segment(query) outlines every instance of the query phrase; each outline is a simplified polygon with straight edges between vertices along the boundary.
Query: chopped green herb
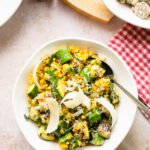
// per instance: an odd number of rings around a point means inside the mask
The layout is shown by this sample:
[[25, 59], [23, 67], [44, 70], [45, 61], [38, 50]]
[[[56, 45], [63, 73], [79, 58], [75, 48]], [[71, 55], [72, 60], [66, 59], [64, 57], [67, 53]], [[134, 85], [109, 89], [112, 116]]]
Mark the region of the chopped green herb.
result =
[[29, 115], [28, 117], [25, 113], [24, 115], [24, 118], [27, 120], [31, 119], [29, 117]]

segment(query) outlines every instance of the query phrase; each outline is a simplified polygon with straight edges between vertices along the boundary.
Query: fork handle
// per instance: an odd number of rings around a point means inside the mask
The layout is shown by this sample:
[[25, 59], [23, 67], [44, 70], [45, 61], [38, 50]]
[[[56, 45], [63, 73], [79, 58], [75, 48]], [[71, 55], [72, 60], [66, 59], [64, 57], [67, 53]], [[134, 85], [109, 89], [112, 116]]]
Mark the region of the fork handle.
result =
[[121, 85], [116, 81], [114, 79], [114, 82], [124, 93], [134, 101], [139, 108], [143, 110], [146, 114], [150, 116], [150, 107], [147, 106], [142, 102], [138, 99], [136, 98], [128, 91]]

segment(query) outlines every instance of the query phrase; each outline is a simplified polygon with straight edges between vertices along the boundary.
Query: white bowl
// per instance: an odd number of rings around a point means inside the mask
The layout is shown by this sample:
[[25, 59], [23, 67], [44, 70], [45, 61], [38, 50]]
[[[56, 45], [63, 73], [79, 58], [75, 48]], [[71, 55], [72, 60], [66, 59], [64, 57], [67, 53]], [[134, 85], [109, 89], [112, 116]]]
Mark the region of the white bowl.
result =
[[[95, 41], [77, 38], [70, 38], [68, 39], [58, 39], [60, 40], [51, 41], [45, 44], [34, 53], [22, 69], [20, 73], [17, 78], [13, 93], [13, 108], [17, 122], [23, 134], [30, 144], [37, 150], [59, 150], [59, 147], [57, 143], [44, 141], [45, 140], [40, 139], [37, 134], [37, 128], [32, 122], [28, 121], [25, 120], [24, 115], [24, 114], [28, 112], [26, 91], [28, 74], [42, 56], [49, 54], [58, 49], [69, 45], [77, 45], [78, 47], [82, 47], [94, 50], [95, 52], [100, 54], [103, 58], [104, 55], [107, 59], [107, 62], [112, 68], [114, 72], [116, 78], [120, 84], [121, 84], [128, 90], [136, 97], [138, 96], [137, 91], [136, 84], [127, 66], [126, 65], [115, 52], [103, 44]], [[134, 118], [136, 111], [136, 105], [124, 94], [118, 89], [121, 97], [119, 106], [117, 110], [118, 112], [118, 118], [117, 122], [112, 131], [112, 132], [111, 136], [109, 140], [106, 140], [105, 144], [102, 146], [90, 146], [82, 148], [84, 150], [112, 150], [116, 148], [122, 141], [125, 137], [129, 130], [134, 120]]]
[[116, 0], [103, 0], [103, 1], [109, 10], [121, 19], [127, 22], [132, 24], [143, 28], [150, 29], [150, 19], [142, 19], [136, 16], [133, 12], [131, 8], [132, 7], [129, 7], [125, 5], [121, 4]]
[[20, 5], [22, 1], [23, 0], [0, 0], [0, 27], [7, 22], [16, 11]]

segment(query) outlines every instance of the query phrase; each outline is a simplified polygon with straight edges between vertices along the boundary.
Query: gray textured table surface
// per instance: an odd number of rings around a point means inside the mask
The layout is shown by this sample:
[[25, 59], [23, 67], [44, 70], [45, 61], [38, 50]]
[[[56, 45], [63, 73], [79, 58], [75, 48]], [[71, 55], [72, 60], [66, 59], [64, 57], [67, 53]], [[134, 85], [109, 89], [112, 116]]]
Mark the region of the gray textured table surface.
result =
[[[89, 19], [75, 12], [63, 4], [60, 0], [56, 0], [51, 3], [47, 3], [43, 2], [40, 3], [33, 0], [24, 0], [21, 6], [16, 13], [4, 26], [0, 28], [0, 69], [1, 67], [0, 76], [0, 129], [0, 150], [34, 150], [27, 142], [20, 131], [17, 125], [13, 115], [11, 99], [12, 91], [15, 80], [22, 66], [30, 56], [36, 48], [38, 48], [40, 45], [49, 40], [66, 36], [76, 37], [75, 36], [85, 37], [90, 39], [94, 39], [105, 43], [109, 40], [118, 29], [123, 26], [124, 22], [116, 18], [115, 18], [108, 24], [102, 24]], [[138, 110], [136, 115], [134, 123], [130, 131], [125, 139], [118, 148], [117, 150], [150, 150], [150, 124], [144, 118]]]

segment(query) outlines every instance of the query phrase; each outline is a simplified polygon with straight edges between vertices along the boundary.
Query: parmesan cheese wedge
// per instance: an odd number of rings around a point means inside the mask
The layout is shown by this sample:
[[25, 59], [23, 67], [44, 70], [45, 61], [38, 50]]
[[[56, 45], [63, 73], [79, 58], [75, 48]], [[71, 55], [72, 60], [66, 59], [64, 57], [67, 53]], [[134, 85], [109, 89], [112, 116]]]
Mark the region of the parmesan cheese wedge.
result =
[[101, 0], [64, 0], [64, 2], [74, 9], [80, 13], [88, 16], [102, 22], [107, 23], [112, 19], [113, 15], [106, 7], [102, 2], [99, 1]]

